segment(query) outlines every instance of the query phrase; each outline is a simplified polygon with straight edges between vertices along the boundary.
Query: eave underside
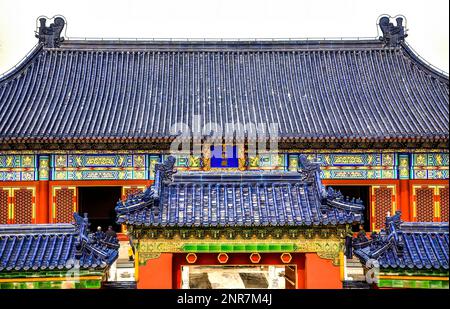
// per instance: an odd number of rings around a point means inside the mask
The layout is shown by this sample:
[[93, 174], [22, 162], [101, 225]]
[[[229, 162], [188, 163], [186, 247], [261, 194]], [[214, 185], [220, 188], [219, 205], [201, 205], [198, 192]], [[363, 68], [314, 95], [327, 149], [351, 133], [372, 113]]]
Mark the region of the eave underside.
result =
[[[164, 139], [141, 141], [136, 141], [126, 138], [114, 141], [98, 139], [79, 139], [66, 141], [49, 139], [45, 141], [34, 142], [22, 141], [21, 142], [0, 140], [0, 150], [97, 150], [148, 150], [169, 151], [172, 140]], [[449, 149], [449, 138], [444, 138], [439, 140], [429, 140], [425, 139], [407, 140], [361, 141], [280, 141], [278, 144], [278, 149], [288, 151], [294, 149], [299, 150], [318, 149], [327, 149], [331, 150], [344, 149], [350, 150], [355, 149], [370, 150], [377, 149], [381, 150], [386, 149]], [[239, 141], [224, 142], [227, 143], [239, 143]]]

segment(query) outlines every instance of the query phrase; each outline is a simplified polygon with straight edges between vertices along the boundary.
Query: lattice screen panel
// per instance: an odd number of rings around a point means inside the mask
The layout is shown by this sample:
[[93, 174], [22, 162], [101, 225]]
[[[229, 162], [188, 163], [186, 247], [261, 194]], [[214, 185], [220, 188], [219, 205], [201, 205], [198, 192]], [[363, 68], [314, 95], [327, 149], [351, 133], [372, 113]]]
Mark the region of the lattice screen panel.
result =
[[449, 222], [449, 187], [444, 187], [446, 188], [439, 188], [440, 204], [440, 213], [441, 221], [444, 222]]
[[384, 228], [385, 224], [386, 217], [388, 212], [393, 215], [392, 211], [394, 207], [393, 208], [394, 193], [393, 188], [389, 187], [373, 187], [372, 202], [372, 218], [375, 222], [372, 222], [372, 228], [376, 230]]
[[73, 215], [76, 210], [75, 198], [76, 194], [76, 188], [57, 188], [54, 192], [54, 223], [69, 223], [73, 221]]
[[9, 190], [1, 189], [0, 190], [0, 224], [7, 224], [8, 222], [9, 205], [8, 204]]
[[[122, 199], [124, 200], [128, 199], [127, 198], [130, 194], [134, 194], [142, 192], [146, 189], [146, 186], [123, 186], [122, 189]], [[122, 224], [121, 228], [121, 232], [124, 233], [128, 232], [127, 231], [127, 229], [126, 225]]]
[[18, 190], [14, 190], [14, 197], [13, 201], [14, 213], [14, 224], [33, 224], [33, 190], [29, 189], [20, 189]]
[[144, 191], [145, 189], [145, 187], [143, 186], [135, 186], [137, 187], [131, 186], [133, 187], [123, 187], [122, 193], [122, 197], [124, 200], [127, 199], [128, 195], [133, 194], [139, 193]]
[[419, 222], [433, 222], [434, 216], [434, 187], [428, 187], [426, 188], [417, 188], [416, 191], [416, 220]]

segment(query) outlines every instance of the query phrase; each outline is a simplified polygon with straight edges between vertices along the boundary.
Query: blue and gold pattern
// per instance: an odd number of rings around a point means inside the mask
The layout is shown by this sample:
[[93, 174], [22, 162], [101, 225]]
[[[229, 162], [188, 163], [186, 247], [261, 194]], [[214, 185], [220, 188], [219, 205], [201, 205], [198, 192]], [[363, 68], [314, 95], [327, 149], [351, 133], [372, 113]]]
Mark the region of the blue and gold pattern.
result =
[[[397, 155], [394, 153], [309, 153], [305, 154], [309, 160], [321, 164], [321, 178], [326, 179], [395, 179], [398, 177], [397, 162]], [[298, 155], [290, 153], [288, 170], [294, 170], [298, 168]]]
[[[141, 180], [154, 179], [154, 165], [168, 155], [142, 153], [126, 154], [116, 153], [72, 152], [74, 153], [50, 154], [41, 155], [26, 153], [0, 154], [0, 181], [69, 180], [122, 180], [137, 179]], [[321, 178], [326, 179], [449, 179], [449, 152], [399, 153], [376, 153], [343, 152], [327, 153], [319, 151], [305, 154], [310, 161], [321, 163]], [[287, 170], [294, 171], [298, 169], [298, 157], [301, 153], [261, 154], [255, 157], [247, 157], [246, 170]], [[176, 168], [180, 170], [202, 170], [203, 164], [201, 156], [194, 156], [187, 154], [176, 156]]]
[[[172, 156], [176, 159], [175, 163], [175, 167], [179, 170], [201, 170], [202, 168], [202, 161], [201, 156], [197, 155], [183, 154], [179, 155], [174, 155]], [[166, 160], [168, 156], [169, 155], [162, 155], [163, 159]], [[156, 162], [161, 162], [161, 158], [159, 157], [158, 156], [158, 161], [155, 162], [158, 163]], [[150, 178], [153, 179], [155, 178]]]
[[52, 179], [59, 180], [117, 180], [140, 179], [148, 179], [148, 162], [146, 154], [91, 154], [57, 154], [52, 156]]
[[37, 174], [36, 161], [37, 163], [36, 155], [31, 154], [17, 155], [4, 155], [0, 154], [0, 181], [32, 181], [37, 179]]
[[46, 155], [41, 155], [43, 156], [39, 156], [39, 172], [38, 177], [39, 175], [39, 180], [49, 180], [50, 178], [50, 156]]
[[[248, 170], [285, 170], [287, 165], [287, 155], [280, 153], [282, 154], [261, 154], [254, 157], [248, 157]], [[289, 162], [289, 166], [291, 165]], [[298, 166], [298, 161], [297, 164]]]
[[420, 153], [418, 154], [412, 154], [412, 160], [411, 179], [449, 179], [449, 153]]

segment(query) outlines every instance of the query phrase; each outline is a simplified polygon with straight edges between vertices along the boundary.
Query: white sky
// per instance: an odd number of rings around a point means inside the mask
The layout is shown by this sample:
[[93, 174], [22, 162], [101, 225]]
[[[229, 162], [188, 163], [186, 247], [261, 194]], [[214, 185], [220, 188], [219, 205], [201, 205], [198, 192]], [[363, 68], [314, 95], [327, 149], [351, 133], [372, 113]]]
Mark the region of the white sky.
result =
[[34, 33], [36, 26], [36, 18], [40, 15], [52, 16], [58, 14], [64, 15], [68, 22], [66, 37], [143, 38], [294, 38], [317, 37], [377, 37], [376, 21], [378, 16], [385, 13], [391, 15], [404, 14], [407, 19], [408, 36], [407, 41], [423, 58], [444, 71], [449, 71], [449, 0], [403, 0], [399, 1], [387, 0], [342, 0], [338, 1], [312, 0], [184, 0], [80, 0], [74, 1], [52, 0], [0, 0], [0, 74], [17, 64], [37, 42]]

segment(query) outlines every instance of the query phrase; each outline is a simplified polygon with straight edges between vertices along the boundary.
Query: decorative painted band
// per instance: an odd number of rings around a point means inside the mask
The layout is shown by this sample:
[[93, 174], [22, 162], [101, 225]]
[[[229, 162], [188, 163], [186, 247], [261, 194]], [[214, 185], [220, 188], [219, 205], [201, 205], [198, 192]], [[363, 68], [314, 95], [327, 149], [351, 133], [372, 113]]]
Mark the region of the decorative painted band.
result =
[[233, 243], [206, 243], [202, 244], [186, 244], [182, 245], [182, 251], [187, 252], [211, 253], [230, 252], [240, 252], [244, 253], [263, 252], [295, 252], [297, 248], [294, 244], [288, 244], [266, 243], [253, 243], [249, 244]]
[[[379, 151], [375, 152], [368, 151], [364, 152], [360, 149], [324, 152], [326, 149], [309, 152], [304, 150], [293, 149], [276, 154], [262, 153], [252, 157], [247, 155], [246, 159], [240, 160], [239, 170], [245, 169], [252, 170], [296, 170], [299, 166], [298, 159], [300, 154], [306, 154], [311, 161], [318, 162], [321, 166], [321, 178], [326, 179], [449, 179], [449, 153], [441, 149], [429, 150], [423, 153], [416, 153], [412, 151], [401, 152], [397, 150], [390, 152]], [[119, 151], [113, 152], [104, 150], [100, 151], [89, 150], [84, 152], [74, 151], [52, 153], [44, 150], [38, 154], [31, 152], [0, 152], [0, 181], [70, 180], [154, 180], [154, 165], [167, 156], [167, 152], [149, 153], [138, 151], [131, 151], [127, 152]], [[188, 154], [176, 155], [175, 167], [180, 170], [210, 170], [211, 159], [204, 158]], [[238, 153], [243, 158], [244, 154]]]

